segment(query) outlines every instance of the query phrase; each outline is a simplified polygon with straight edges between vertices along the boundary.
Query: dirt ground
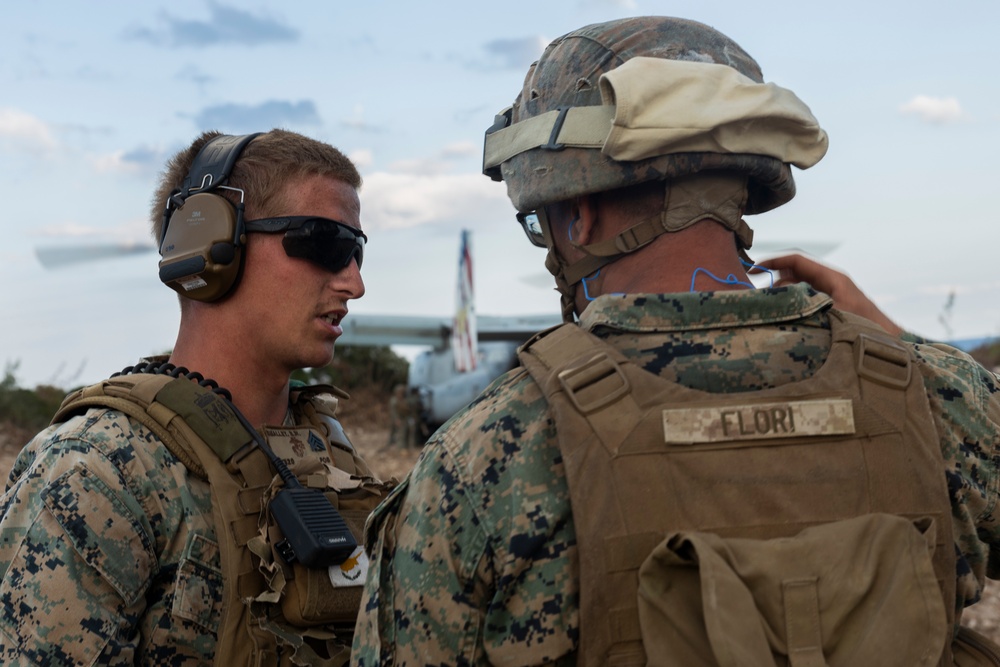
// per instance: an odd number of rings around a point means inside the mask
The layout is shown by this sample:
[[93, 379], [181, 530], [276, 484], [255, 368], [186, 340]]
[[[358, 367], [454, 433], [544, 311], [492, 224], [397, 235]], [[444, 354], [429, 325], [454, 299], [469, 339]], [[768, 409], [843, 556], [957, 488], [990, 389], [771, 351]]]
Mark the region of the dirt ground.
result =
[[[383, 479], [394, 477], [401, 479], [413, 466], [419, 454], [419, 449], [402, 450], [398, 447], [388, 447], [388, 411], [385, 403], [370, 396], [356, 396], [343, 405], [342, 420], [351, 440], [376, 474]], [[979, 631], [1000, 644], [1000, 582], [989, 581], [983, 599], [963, 614], [963, 624]], [[0, 426], [0, 472], [5, 480], [17, 453], [33, 434], [22, 430]]]
[[386, 396], [366, 391], [355, 391], [349, 400], [342, 402], [338, 409], [338, 415], [351, 441], [376, 475], [378, 477], [386, 480], [394, 477], [400, 481], [406, 475], [415, 463], [420, 453], [420, 448], [402, 448], [398, 446], [389, 447], [389, 419], [388, 400]]

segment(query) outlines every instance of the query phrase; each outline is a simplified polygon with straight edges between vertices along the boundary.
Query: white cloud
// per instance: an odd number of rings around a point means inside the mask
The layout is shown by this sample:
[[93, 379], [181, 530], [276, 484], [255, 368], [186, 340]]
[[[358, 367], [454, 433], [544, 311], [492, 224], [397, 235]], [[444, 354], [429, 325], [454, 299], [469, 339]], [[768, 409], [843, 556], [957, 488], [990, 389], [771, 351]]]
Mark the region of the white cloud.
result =
[[49, 225], [38, 228], [32, 234], [36, 236], [60, 238], [68, 237], [77, 238], [91, 236], [102, 233], [107, 230], [101, 230], [95, 227], [81, 224], [76, 222], [67, 222], [65, 223]]
[[374, 165], [374, 157], [373, 152], [369, 149], [359, 149], [349, 153], [348, 157], [360, 171]]
[[163, 147], [157, 146], [142, 145], [128, 150], [121, 150], [91, 158], [91, 162], [97, 171], [107, 173], [156, 174], [169, 156], [168, 152]]
[[39, 148], [50, 149], [56, 147], [56, 141], [49, 126], [44, 122], [36, 117], [16, 109], [0, 107], [0, 141], [5, 141], [31, 148]]
[[515, 39], [499, 39], [488, 42], [484, 47], [487, 52], [491, 57], [491, 62], [503, 68], [514, 69], [522, 69], [526, 67], [540, 56], [549, 42], [548, 38], [538, 35]]
[[392, 173], [419, 175], [441, 175], [451, 171], [451, 166], [437, 158], [416, 158], [397, 160], [389, 164], [388, 168]]
[[351, 118], [342, 119], [340, 122], [343, 127], [363, 132], [375, 133], [377, 134], [383, 132], [385, 128], [371, 123], [366, 118], [366, 114], [362, 105], [355, 105]]
[[448, 145], [441, 149], [436, 155], [431, 157], [411, 158], [393, 161], [388, 168], [391, 172], [411, 174], [422, 174], [441, 175], [453, 170], [453, 162], [479, 155], [482, 147], [471, 142], [457, 142]]
[[476, 144], [472, 142], [464, 141], [466, 142], [458, 142], [445, 146], [440, 155], [445, 159], [462, 158], [472, 155], [477, 155], [481, 150], [481, 144]]
[[478, 174], [432, 174], [377, 172], [365, 177], [365, 184], [362, 190], [362, 218], [366, 229], [379, 230], [408, 228], [433, 223], [466, 225], [479, 221], [490, 212], [510, 210], [505, 188]]
[[942, 124], [960, 120], [964, 115], [957, 99], [953, 97], [934, 97], [923, 95], [917, 95], [899, 107], [901, 113], [918, 115], [923, 121]]
[[126, 159], [126, 153], [122, 149], [113, 153], [97, 156], [92, 161], [95, 168], [98, 172], [106, 173], [110, 172], [115, 173], [134, 173], [140, 171], [139, 165]]

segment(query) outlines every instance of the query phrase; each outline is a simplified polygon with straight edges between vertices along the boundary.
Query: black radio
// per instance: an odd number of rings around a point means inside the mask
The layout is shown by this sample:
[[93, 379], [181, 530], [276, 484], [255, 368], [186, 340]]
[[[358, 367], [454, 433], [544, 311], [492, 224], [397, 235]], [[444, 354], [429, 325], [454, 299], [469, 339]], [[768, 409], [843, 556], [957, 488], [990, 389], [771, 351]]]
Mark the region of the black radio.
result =
[[323, 568], [343, 563], [352, 555], [358, 545], [340, 513], [321, 491], [300, 486], [287, 486], [275, 495], [269, 506], [271, 513], [284, 535], [284, 539], [276, 545], [279, 554], [289, 563], [298, 562], [309, 568]]

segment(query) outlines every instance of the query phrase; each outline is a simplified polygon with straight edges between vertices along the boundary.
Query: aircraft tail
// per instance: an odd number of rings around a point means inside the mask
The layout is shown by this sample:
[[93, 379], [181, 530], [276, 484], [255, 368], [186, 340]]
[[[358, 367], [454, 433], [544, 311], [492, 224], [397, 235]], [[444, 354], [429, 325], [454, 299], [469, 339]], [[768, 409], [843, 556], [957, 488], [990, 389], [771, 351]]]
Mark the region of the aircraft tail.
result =
[[476, 370], [478, 354], [477, 346], [478, 338], [475, 315], [471, 247], [471, 231], [462, 230], [456, 298], [456, 312], [453, 324], [451, 341], [457, 372], [465, 372]]

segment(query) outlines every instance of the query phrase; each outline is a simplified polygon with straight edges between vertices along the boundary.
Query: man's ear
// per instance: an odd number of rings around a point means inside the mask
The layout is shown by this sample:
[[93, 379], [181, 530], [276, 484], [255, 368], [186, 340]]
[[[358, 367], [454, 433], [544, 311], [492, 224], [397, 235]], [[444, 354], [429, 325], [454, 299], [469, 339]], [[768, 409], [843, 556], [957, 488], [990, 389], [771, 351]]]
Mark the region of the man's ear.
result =
[[572, 236], [575, 243], [580, 246], [588, 245], [596, 240], [597, 228], [599, 216], [597, 198], [592, 195], [583, 195], [574, 199], [573, 204], [572, 219], [576, 219], [572, 232]]

